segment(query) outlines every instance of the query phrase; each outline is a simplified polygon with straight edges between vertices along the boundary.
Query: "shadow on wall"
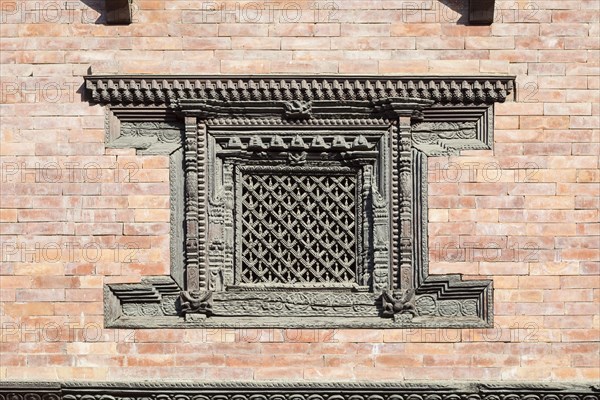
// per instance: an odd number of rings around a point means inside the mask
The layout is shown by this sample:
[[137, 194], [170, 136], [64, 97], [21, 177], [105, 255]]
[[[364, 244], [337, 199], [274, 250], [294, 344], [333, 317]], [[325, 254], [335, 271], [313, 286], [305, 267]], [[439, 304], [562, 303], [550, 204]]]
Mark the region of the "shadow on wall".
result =
[[[446, 7], [450, 9], [461, 16], [459, 18], [456, 22], [457, 25], [469, 25], [469, 2], [474, 0], [438, 0], [441, 6]], [[440, 22], [451, 22], [449, 21], [444, 21], [440, 20]]]

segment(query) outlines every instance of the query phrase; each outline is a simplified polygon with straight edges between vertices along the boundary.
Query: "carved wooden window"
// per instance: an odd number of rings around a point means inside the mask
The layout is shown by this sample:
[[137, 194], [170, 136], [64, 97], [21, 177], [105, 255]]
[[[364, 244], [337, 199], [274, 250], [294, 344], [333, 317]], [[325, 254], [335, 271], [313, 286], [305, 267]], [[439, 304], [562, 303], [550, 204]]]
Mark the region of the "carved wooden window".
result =
[[324, 168], [280, 167], [270, 168], [262, 166], [238, 167], [236, 173], [239, 177], [236, 193], [237, 260], [233, 284], [241, 288], [332, 288], [339, 287], [351, 288], [366, 283], [360, 278], [367, 269], [360, 255], [360, 236], [357, 231], [363, 224], [359, 204], [360, 198], [357, 192], [359, 181], [358, 170], [336, 168]]
[[171, 276], [144, 278], [140, 284], [112, 284], [106, 287], [106, 322], [112, 327], [189, 326], [222, 327], [366, 327], [489, 326], [492, 321], [492, 288], [490, 280], [461, 280], [459, 275], [429, 276], [427, 254], [427, 156], [445, 155], [465, 149], [488, 149], [492, 144], [493, 102], [504, 101], [514, 84], [511, 77], [411, 78], [267, 78], [110, 77], [100, 76], [85, 78], [92, 101], [107, 105], [108, 147], [136, 147], [140, 154], [169, 154], [171, 162]]

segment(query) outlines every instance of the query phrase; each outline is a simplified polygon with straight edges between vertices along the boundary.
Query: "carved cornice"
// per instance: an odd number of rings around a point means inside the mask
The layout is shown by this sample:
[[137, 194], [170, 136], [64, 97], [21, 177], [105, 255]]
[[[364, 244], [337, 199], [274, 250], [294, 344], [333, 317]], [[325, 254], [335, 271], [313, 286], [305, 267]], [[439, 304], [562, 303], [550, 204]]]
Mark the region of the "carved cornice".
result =
[[350, 395], [353, 400], [364, 400], [376, 398], [380, 400], [446, 400], [467, 398], [471, 400], [496, 400], [500, 399], [523, 400], [598, 400], [598, 387], [590, 383], [573, 384], [569, 383], [540, 383], [522, 382], [516, 383], [494, 382], [421, 382], [417, 383], [403, 382], [394, 383], [326, 382], [248, 382], [178, 383], [156, 382], [123, 383], [117, 382], [0, 382], [0, 399], [5, 400], [92, 400], [139, 400], [159, 397], [165, 400], [205, 400], [228, 399], [235, 395], [235, 400], [248, 400], [252, 399], [271, 400], [293, 399], [298, 400], [341, 400]]
[[85, 86], [90, 99], [95, 103], [117, 105], [137, 104], [142, 105], [170, 105], [177, 101], [186, 99], [246, 102], [269, 101], [299, 101], [308, 102], [318, 100], [347, 101], [367, 101], [390, 98], [408, 98], [429, 100], [436, 104], [490, 104], [504, 101], [513, 90], [514, 76], [450, 77], [420, 76], [409, 77], [329, 76], [298, 77], [288, 76], [222, 76], [206, 77], [180, 76], [122, 75], [120, 76], [85, 76]]

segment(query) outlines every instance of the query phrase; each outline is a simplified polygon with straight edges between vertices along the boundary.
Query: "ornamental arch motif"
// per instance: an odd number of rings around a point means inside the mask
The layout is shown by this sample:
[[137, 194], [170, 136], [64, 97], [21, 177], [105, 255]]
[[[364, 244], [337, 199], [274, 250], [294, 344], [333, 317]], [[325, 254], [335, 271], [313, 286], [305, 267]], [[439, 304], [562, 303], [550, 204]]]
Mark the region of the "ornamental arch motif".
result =
[[460, 275], [429, 275], [427, 253], [427, 157], [455, 154], [464, 149], [490, 149], [493, 142], [493, 103], [504, 101], [513, 89], [514, 77], [229, 77], [87, 76], [86, 87], [90, 101], [107, 107], [107, 147], [136, 148], [139, 154], [162, 154], [170, 156], [171, 214], [171, 275], [146, 277], [138, 284], [109, 284], [105, 289], [105, 318], [108, 327], [349, 327], [397, 328], [402, 327], [485, 327], [493, 324], [492, 284], [491, 280], [461, 280]]

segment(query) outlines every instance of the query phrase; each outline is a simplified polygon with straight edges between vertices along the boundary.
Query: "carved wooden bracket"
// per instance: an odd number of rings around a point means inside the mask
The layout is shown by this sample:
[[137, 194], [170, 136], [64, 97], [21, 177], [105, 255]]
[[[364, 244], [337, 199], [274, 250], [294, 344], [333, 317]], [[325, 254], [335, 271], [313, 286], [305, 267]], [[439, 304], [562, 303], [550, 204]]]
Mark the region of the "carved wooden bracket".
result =
[[126, 25], [131, 24], [132, 20], [131, 0], [106, 0], [106, 20], [108, 25]]
[[170, 156], [171, 208], [171, 276], [144, 278], [140, 284], [112, 284], [105, 288], [106, 322], [110, 327], [192, 326], [215, 327], [487, 327], [493, 323], [492, 282], [488, 280], [462, 280], [460, 275], [429, 276], [427, 241], [427, 156], [455, 154], [464, 149], [490, 149], [493, 142], [493, 103], [504, 101], [513, 89], [513, 77], [424, 77], [402, 78], [354, 77], [198, 77], [86, 76], [86, 87], [93, 102], [107, 105], [107, 147], [134, 147], [142, 154], [165, 154]]
[[494, 20], [495, 0], [469, 0], [469, 24], [474, 25], [491, 25]]

